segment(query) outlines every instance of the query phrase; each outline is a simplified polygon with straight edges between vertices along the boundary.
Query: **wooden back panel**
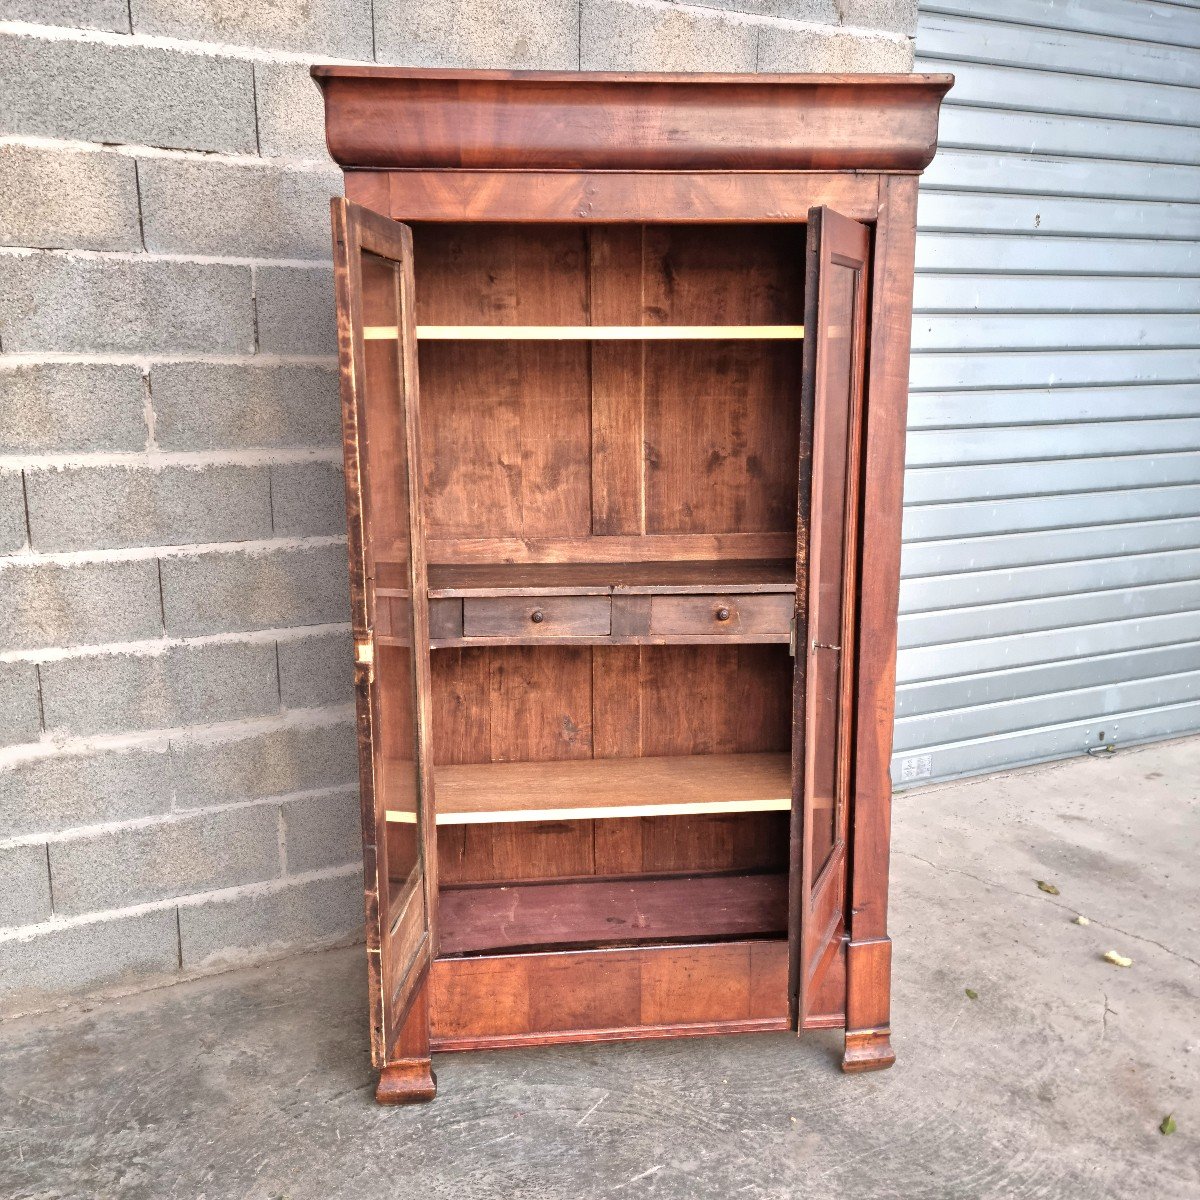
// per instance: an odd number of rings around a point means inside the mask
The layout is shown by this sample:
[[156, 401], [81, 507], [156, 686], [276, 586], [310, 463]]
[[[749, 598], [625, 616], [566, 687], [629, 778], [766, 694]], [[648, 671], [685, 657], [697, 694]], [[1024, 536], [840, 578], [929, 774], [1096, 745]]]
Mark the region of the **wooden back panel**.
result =
[[[737, 545], [743, 536], [779, 534], [778, 546], [788, 546], [795, 531], [800, 346], [793, 342], [423, 342], [420, 352], [426, 473], [423, 482], [432, 561], [458, 561], [472, 543], [481, 559], [509, 556], [511, 542], [544, 547], [556, 559], [605, 557], [587, 538], [705, 538], [731, 535], [730, 554], [747, 558], [767, 544]], [[416, 240], [418, 322], [422, 324], [739, 325], [798, 323], [803, 309], [802, 227], [523, 226], [518, 225], [418, 226]], [[679, 550], [667, 539], [640, 552], [623, 544], [620, 557], [672, 557]], [[500, 538], [504, 546], [479, 545]]]

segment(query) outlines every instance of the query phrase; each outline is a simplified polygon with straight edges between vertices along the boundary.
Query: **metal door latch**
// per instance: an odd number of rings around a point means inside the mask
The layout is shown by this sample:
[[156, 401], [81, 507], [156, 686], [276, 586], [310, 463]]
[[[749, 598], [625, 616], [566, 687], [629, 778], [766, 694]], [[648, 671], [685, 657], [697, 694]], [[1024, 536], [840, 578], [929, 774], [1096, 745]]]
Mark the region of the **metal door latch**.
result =
[[840, 645], [819, 643], [814, 641], [812, 644], [814, 650], [824, 649], [827, 650], [831, 650], [840, 652], [842, 648]]

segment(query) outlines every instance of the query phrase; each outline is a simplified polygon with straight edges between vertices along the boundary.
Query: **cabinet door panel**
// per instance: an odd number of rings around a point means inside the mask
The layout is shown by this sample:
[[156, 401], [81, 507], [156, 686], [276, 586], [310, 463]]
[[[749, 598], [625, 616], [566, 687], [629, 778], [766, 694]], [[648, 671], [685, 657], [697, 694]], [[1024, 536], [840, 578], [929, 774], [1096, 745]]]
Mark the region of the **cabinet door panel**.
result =
[[[373, 1057], [379, 1067], [390, 1061], [408, 1010], [428, 971], [435, 935], [436, 864], [434, 859], [432, 777], [428, 762], [430, 684], [428, 591], [420, 497], [420, 442], [411, 235], [409, 228], [339, 198], [332, 205], [345, 453], [363, 835]], [[386, 592], [376, 596], [377, 580]]]
[[866, 226], [824, 208], [810, 212], [803, 409], [811, 453], [808, 543], [798, 553], [798, 594], [802, 599], [797, 640], [798, 665], [796, 695], [795, 786], [798, 813], [799, 869], [792, 916], [800, 921], [796, 978], [799, 1027], [831, 1024], [827, 993], [821, 986], [837, 962], [845, 934], [848, 861], [847, 836], [852, 778], [854, 660], [858, 577], [858, 507], [867, 311], [867, 266], [870, 238]]

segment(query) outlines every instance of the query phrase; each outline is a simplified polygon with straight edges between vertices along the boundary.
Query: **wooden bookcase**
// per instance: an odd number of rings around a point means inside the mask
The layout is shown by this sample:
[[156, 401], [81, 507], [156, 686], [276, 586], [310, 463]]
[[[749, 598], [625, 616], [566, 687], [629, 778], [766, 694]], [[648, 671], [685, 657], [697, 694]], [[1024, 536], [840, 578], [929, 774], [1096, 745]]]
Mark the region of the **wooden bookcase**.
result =
[[374, 1055], [383, 1103], [432, 1098], [431, 1050], [844, 1026], [846, 1070], [889, 1066], [890, 945], [886, 920], [896, 613], [917, 174], [931, 160], [946, 76], [622, 76], [318, 67], [331, 153], [344, 169], [346, 198], [333, 201]]

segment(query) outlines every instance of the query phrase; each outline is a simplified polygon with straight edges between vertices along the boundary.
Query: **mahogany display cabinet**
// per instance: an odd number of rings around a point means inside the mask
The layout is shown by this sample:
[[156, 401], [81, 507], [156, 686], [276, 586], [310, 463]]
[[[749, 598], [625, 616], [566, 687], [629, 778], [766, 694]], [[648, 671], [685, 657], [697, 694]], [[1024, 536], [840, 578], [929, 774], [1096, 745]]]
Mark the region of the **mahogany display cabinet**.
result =
[[951, 76], [706, 76], [465, 72], [336, 66], [313, 69], [324, 94], [329, 151], [345, 171], [345, 197], [332, 205], [347, 491], [373, 1053], [383, 1103], [432, 1098], [431, 1050], [843, 1027], [847, 1071], [891, 1064], [887, 900], [896, 619], [917, 181], [935, 149], [939, 105]]

